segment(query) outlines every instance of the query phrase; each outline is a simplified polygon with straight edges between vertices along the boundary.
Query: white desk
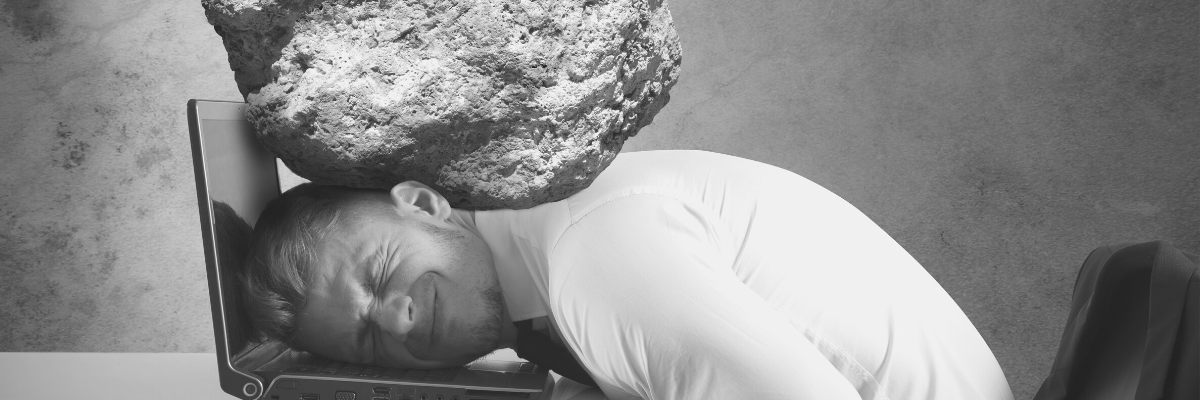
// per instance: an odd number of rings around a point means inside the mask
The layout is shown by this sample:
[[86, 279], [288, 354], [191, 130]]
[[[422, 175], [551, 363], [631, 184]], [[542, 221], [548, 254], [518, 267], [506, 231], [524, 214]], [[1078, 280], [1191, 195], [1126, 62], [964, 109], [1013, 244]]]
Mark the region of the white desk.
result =
[[[79, 398], [93, 400], [157, 400], [166, 398], [182, 400], [199, 399], [235, 399], [220, 389], [215, 355], [211, 353], [0, 353], [0, 400], [33, 400], [67, 398]], [[557, 400], [604, 400], [603, 394], [598, 390], [555, 376], [556, 386], [549, 398]]]

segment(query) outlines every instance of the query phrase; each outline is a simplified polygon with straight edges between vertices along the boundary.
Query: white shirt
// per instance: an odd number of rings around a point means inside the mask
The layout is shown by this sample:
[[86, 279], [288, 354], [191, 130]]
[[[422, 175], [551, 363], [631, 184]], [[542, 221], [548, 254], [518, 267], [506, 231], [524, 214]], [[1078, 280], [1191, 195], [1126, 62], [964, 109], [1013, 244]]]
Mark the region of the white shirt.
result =
[[610, 399], [719, 399], [1013, 399], [1010, 388], [993, 354], [966, 316], [934, 279], [900, 246], [861, 212], [834, 194], [789, 171], [737, 157], [697, 151], [623, 152], [588, 188], [564, 200], [527, 209], [476, 212], [476, 226], [492, 250], [506, 304], [514, 320], [547, 316], [563, 341]]

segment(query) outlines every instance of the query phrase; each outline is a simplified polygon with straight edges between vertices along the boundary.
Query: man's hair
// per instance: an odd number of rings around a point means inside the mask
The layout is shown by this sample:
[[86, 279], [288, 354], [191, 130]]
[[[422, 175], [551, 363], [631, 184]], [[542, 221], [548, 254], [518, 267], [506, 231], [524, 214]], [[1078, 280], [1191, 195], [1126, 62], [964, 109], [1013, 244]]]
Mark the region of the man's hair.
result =
[[362, 200], [361, 194], [381, 192], [374, 189], [362, 189], [306, 183], [295, 187], [268, 203], [257, 221], [240, 278], [242, 285], [245, 308], [260, 340], [269, 339], [290, 343], [296, 334], [296, 316], [305, 307], [308, 287], [312, 279], [319, 243], [338, 221], [348, 218], [346, 205]]

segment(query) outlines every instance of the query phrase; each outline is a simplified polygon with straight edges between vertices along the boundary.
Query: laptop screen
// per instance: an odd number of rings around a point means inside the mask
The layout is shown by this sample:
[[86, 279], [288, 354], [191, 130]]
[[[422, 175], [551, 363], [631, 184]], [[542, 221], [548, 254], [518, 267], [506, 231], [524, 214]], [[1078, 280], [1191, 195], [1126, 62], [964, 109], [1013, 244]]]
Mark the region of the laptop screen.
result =
[[247, 252], [252, 229], [265, 205], [280, 194], [275, 158], [257, 143], [252, 126], [243, 119], [205, 119], [202, 114], [199, 125], [204, 153], [204, 164], [207, 190], [212, 206], [213, 240], [215, 247], [217, 267], [220, 271], [229, 357], [233, 357], [242, 351], [254, 336], [249, 320], [240, 306], [240, 287], [236, 276]]
[[205, 152], [204, 156], [207, 173], [209, 194], [211, 201], [225, 203], [252, 227], [267, 203], [280, 195], [276, 169], [275, 158], [258, 144], [255, 138], [253, 129], [249, 123], [243, 120], [222, 120], [208, 119], [200, 121], [201, 129], [204, 133], [202, 137]]
[[241, 297], [238, 275], [242, 261], [246, 255], [253, 227], [266, 204], [281, 194], [276, 158], [258, 144], [253, 127], [243, 117], [244, 105], [240, 103], [196, 101], [192, 122], [194, 153], [196, 158], [198, 193], [202, 209], [208, 208], [206, 227], [212, 233], [207, 245], [213, 253], [210, 260], [221, 283], [215, 288], [220, 294], [219, 306], [214, 302], [214, 311], [223, 315], [213, 315], [219, 345], [224, 342], [227, 358], [236, 358], [256, 336], [249, 320], [240, 303]]

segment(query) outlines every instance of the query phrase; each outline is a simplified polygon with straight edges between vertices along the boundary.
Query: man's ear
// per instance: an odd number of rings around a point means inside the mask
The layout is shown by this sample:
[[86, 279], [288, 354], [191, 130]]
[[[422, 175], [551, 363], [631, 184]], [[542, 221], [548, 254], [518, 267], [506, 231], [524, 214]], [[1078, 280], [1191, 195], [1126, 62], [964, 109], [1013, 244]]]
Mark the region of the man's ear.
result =
[[390, 197], [399, 213], [423, 212], [439, 220], [445, 220], [451, 216], [451, 207], [446, 199], [433, 189], [417, 181], [405, 181], [394, 186], [390, 191]]

